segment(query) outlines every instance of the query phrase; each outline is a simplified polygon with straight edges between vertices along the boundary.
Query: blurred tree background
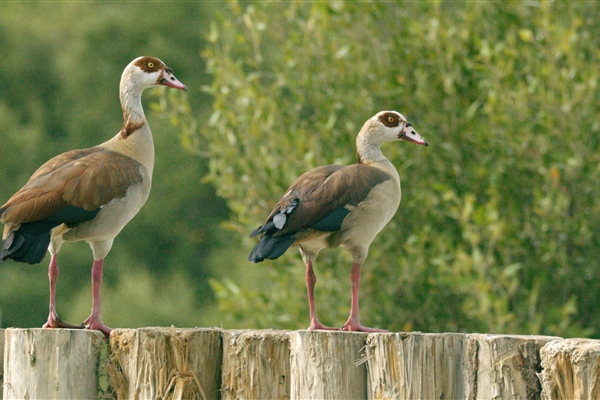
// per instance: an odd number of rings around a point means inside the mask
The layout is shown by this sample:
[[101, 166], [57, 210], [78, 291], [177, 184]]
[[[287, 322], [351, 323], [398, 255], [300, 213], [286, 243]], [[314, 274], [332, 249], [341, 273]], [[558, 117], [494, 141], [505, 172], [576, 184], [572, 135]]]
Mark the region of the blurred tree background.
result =
[[[68, 150], [93, 146], [113, 137], [121, 129], [122, 117], [118, 94], [121, 72], [131, 60], [144, 54], [161, 58], [190, 89], [185, 96], [199, 121], [210, 115], [211, 99], [199, 88], [211, 81], [200, 55], [209, 29], [211, 16], [223, 7], [216, 4], [133, 2], [106, 3], [96, 2], [29, 2], [25, 3], [2, 3], [0, 15], [0, 74], [6, 78], [0, 88], [0, 106], [1, 168], [0, 203], [4, 202], [25, 183], [38, 166], [53, 156]], [[135, 327], [153, 325], [203, 326], [210, 323], [208, 306], [214, 303], [214, 295], [206, 279], [212, 275], [209, 257], [224, 243], [219, 224], [228, 214], [226, 205], [216, 197], [211, 186], [202, 184], [201, 179], [207, 170], [206, 161], [181, 145], [186, 141], [173, 125], [152, 110], [158, 102], [159, 88], [145, 92], [143, 99], [155, 141], [156, 161], [151, 198], [117, 238], [105, 264], [103, 292], [104, 319], [109, 326]], [[41, 264], [33, 266], [8, 261], [0, 264], [0, 326], [37, 327], [45, 321], [48, 306], [47, 257]], [[59, 314], [66, 322], [79, 323], [88, 316], [91, 305], [91, 254], [88, 244], [81, 242], [64, 246], [59, 257], [60, 274], [57, 298]]]
[[[398, 214], [372, 244], [361, 283], [361, 312], [363, 323], [392, 330], [453, 331], [599, 336], [600, 256], [600, 175], [599, 16], [596, 2], [326, 2], [232, 2], [224, 3], [164, 3], [6, 4], [0, 17], [1, 72], [0, 107], [2, 198], [7, 199], [43, 161], [64, 150], [94, 145], [116, 134], [121, 124], [117, 92], [121, 70], [133, 57], [147, 53], [161, 58], [190, 89], [187, 95], [157, 89], [144, 97], [156, 142], [157, 161], [152, 192], [146, 206], [119, 236], [107, 261], [103, 303], [105, 323], [117, 327], [160, 325], [303, 329], [309, 324], [303, 266], [297, 250], [255, 266], [245, 260], [254, 242], [246, 235], [262, 222], [289, 184], [302, 172], [326, 163], [355, 163], [354, 139], [364, 121], [380, 110], [394, 109], [401, 112], [430, 143], [428, 149], [402, 142], [385, 145], [383, 151], [399, 169], [404, 193]], [[47, 303], [46, 267], [6, 263], [0, 265], [0, 305], [3, 326], [38, 326], [45, 320]], [[325, 252], [317, 259], [317, 305], [322, 323], [342, 326], [350, 307], [349, 258], [343, 251]], [[58, 311], [69, 323], [84, 319], [89, 311], [91, 257], [85, 243], [62, 248]]]

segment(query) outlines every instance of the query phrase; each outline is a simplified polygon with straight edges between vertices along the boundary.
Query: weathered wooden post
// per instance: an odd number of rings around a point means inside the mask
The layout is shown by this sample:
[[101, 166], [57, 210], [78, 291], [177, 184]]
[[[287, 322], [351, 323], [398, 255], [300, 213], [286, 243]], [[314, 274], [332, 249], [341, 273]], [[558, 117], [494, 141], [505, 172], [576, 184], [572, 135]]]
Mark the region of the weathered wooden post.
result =
[[365, 333], [322, 331], [297, 331], [291, 332], [290, 341], [291, 354], [290, 369], [290, 399], [367, 399], [367, 376], [365, 364], [359, 361], [364, 357], [364, 348], [367, 336]]
[[368, 336], [366, 346], [366, 360], [369, 380], [368, 399], [457, 399], [466, 398], [468, 369], [471, 369], [470, 360], [465, 344], [466, 334], [381, 333], [375, 333]]
[[540, 368], [540, 350], [547, 342], [558, 338], [545, 336], [503, 335], [471, 334], [468, 339], [477, 343], [476, 390], [472, 398], [509, 399], [535, 399], [540, 397], [541, 387], [537, 374]]
[[412, 399], [416, 398], [455, 399], [492, 399], [539, 398], [541, 389], [536, 373], [540, 367], [539, 351], [542, 345], [556, 338], [539, 336], [463, 334], [392, 333], [394, 334], [369, 334], [366, 348], [369, 382], [369, 399]]
[[0, 400], [3, 399], [3, 392], [2, 387], [4, 380], [3, 381], [4, 361], [4, 345], [5, 331], [4, 329], [0, 329]]
[[221, 376], [222, 346], [221, 340], [222, 330], [214, 329], [143, 328], [141, 329], [115, 329], [111, 334], [109, 353], [109, 362], [106, 367], [110, 387], [118, 399], [214, 399], [219, 397]]
[[104, 344], [104, 335], [97, 331], [62, 329], [20, 329], [10, 328], [5, 330], [5, 363], [3, 395], [4, 399], [92, 399], [97, 397], [98, 391], [98, 368], [100, 352]]
[[543, 390], [541, 399], [548, 400], [585, 400], [600, 399], [600, 341], [587, 339], [566, 339], [562, 340], [555, 340], [548, 343], [540, 350], [543, 368], [539, 375]]
[[223, 355], [222, 388], [221, 393], [222, 399], [290, 399], [290, 331], [254, 330], [241, 330], [239, 331], [225, 331], [223, 335]]

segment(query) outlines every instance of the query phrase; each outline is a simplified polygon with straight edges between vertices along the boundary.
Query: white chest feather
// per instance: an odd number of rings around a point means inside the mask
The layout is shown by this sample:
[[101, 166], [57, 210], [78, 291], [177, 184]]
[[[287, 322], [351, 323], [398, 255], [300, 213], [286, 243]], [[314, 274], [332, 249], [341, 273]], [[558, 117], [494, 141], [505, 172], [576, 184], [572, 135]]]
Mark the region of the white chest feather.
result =
[[399, 184], [394, 179], [383, 182], [372, 189], [367, 198], [348, 214], [341, 226], [342, 238], [341, 236], [342, 243], [348, 247], [363, 247], [368, 249], [370, 244], [378, 233], [383, 229], [392, 218], [396, 212], [400, 203], [401, 194]]

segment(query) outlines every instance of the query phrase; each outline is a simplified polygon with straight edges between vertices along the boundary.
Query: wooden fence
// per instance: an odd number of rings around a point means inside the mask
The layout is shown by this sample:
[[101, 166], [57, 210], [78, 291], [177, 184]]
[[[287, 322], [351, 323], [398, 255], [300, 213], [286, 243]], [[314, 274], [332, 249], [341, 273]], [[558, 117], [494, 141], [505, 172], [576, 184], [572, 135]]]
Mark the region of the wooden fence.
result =
[[0, 367], [3, 399], [82, 399], [105, 398], [128, 399], [460, 399], [600, 399], [600, 341], [585, 339], [563, 339], [554, 337], [447, 333], [441, 334], [407, 333], [380, 333], [374, 334], [316, 331], [231, 330], [212, 329], [145, 328], [115, 330], [107, 342], [99, 332], [61, 329], [0, 329], [0, 354], [5, 362]]

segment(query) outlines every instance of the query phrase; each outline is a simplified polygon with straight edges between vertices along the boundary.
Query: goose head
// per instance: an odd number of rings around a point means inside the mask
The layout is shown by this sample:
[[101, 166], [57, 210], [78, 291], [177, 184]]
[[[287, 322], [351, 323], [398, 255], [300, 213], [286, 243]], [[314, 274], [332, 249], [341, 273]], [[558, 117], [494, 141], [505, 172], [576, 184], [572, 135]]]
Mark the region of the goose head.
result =
[[143, 90], [144, 89], [151, 87], [164, 85], [179, 90], [187, 91], [187, 87], [176, 78], [173, 74], [171, 68], [167, 67], [162, 61], [154, 57], [145, 56], [134, 59], [125, 69], [121, 79], [121, 87], [137, 87]]
[[395, 111], [381, 111], [368, 120], [363, 127], [359, 136], [363, 135], [366, 140], [374, 144], [380, 145], [384, 143], [399, 140], [403, 140], [426, 146], [428, 146], [428, 142], [415, 131], [412, 126], [403, 115]]
[[381, 152], [380, 147], [383, 143], [399, 140], [403, 140], [426, 146], [428, 146], [428, 142], [417, 133], [403, 115], [395, 111], [381, 111], [365, 122], [356, 139], [357, 155], [359, 163], [368, 163], [386, 159]]

